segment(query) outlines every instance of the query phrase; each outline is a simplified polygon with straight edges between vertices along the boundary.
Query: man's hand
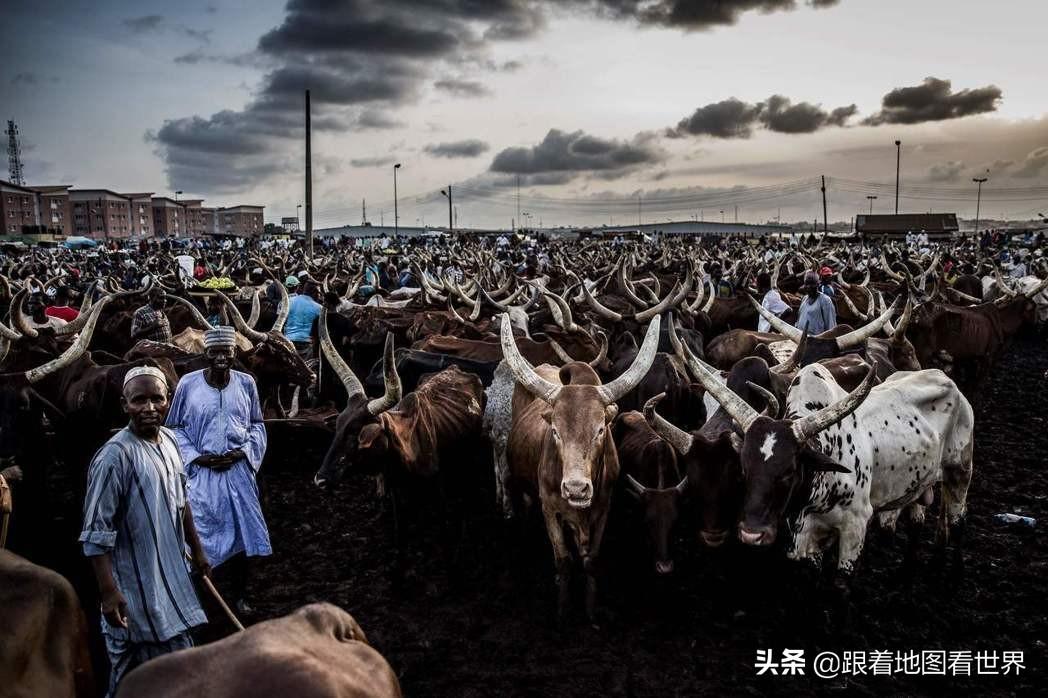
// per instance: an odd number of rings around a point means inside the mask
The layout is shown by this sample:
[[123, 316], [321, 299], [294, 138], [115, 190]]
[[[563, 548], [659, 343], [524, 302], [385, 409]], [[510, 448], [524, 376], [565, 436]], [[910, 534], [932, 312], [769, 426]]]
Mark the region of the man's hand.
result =
[[228, 454], [207, 454], [198, 457], [192, 462], [198, 465], [204, 467], [220, 472], [225, 470], [232, 466], [234, 460], [229, 458]]
[[223, 457], [230, 459], [230, 465], [241, 459], [245, 459], [247, 454], [241, 449], [235, 449], [227, 452]]
[[103, 616], [109, 624], [115, 627], [127, 628], [127, 603], [123, 595], [115, 586], [102, 593], [102, 601], [101, 605]]
[[206, 554], [198, 544], [193, 550], [191, 560], [193, 569], [202, 576], [210, 578], [212, 569]]

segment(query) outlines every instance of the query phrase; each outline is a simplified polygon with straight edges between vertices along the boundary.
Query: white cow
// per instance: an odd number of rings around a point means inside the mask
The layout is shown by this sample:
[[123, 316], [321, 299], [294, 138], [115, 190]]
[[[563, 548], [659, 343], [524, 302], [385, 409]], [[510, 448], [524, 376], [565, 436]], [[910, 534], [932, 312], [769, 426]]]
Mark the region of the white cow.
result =
[[[819, 559], [827, 543], [836, 538], [839, 546], [838, 570], [850, 574], [860, 554], [869, 521], [874, 513], [884, 513], [882, 520], [892, 525], [901, 510], [912, 506], [912, 516], [923, 517], [923, 504], [930, 503], [931, 489], [941, 481], [942, 503], [937, 539], [945, 545], [950, 527], [962, 519], [966, 511], [966, 497], [972, 474], [973, 410], [954, 382], [939, 370], [894, 373], [872, 391], [850, 416], [815, 434], [808, 442], [826, 457], [847, 468], [848, 472], [825, 471], [814, 474], [808, 500], [797, 517], [794, 540], [788, 555], [793, 559]], [[787, 415], [800, 419], [848, 396], [823, 366], [816, 364], [803, 368], [787, 396]]]

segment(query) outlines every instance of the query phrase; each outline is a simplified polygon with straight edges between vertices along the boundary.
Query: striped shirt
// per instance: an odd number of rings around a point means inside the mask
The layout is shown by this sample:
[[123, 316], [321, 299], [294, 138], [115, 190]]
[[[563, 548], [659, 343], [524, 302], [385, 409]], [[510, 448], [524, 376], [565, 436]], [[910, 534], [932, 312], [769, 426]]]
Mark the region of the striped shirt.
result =
[[87, 557], [109, 553], [115, 582], [127, 602], [128, 629], [109, 626], [108, 631], [116, 637], [135, 643], [164, 641], [207, 621], [194, 589], [185, 557], [186, 547], [182, 516], [186, 505], [185, 482], [177, 443], [169, 429], [161, 428], [159, 444], [143, 440], [126, 428], [112, 437], [95, 455], [89, 468], [83, 530], [79, 538]]
[[148, 304], [137, 309], [133, 315], [131, 331], [132, 338], [145, 328], [156, 325], [147, 335], [138, 338], [164, 343], [171, 343], [173, 335], [168, 318], [163, 310], [157, 310]]

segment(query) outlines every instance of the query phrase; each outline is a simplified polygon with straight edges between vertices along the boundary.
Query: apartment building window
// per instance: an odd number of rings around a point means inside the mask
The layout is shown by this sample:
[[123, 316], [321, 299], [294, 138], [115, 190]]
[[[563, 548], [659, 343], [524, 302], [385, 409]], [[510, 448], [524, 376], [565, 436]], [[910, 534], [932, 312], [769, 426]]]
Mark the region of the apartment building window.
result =
[[58, 202], [53, 200], [50, 203], [50, 208], [55, 211], [58, 207]]

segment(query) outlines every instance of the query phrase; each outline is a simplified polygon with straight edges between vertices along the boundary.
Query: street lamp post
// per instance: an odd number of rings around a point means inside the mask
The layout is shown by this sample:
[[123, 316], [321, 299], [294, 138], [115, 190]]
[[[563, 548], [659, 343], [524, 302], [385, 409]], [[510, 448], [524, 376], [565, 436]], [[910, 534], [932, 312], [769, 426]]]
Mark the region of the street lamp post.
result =
[[895, 140], [895, 144], [897, 147], [897, 169], [895, 193], [895, 214], [898, 215], [899, 201], [899, 184], [900, 176], [901, 154], [901, 140]]
[[722, 225], [725, 221], [724, 220], [724, 210], [720, 210], [720, 212], [722, 219]]
[[450, 232], [454, 232], [452, 194], [452, 189], [451, 185], [448, 185], [447, 190], [441, 190], [441, 194], [445, 196], [448, 200], [449, 210], [448, 208], [449, 221], [448, 226]]
[[977, 197], [977, 206], [974, 230], [975, 234], [978, 235], [979, 220], [980, 216], [981, 192], [982, 184], [988, 180], [988, 177], [982, 177], [980, 178], [973, 178], [972, 181], [978, 184]]
[[299, 212], [302, 207], [302, 204], [298, 204], [296, 207], [296, 232], [301, 232], [301, 225], [300, 216]]
[[869, 212], [871, 216], [872, 215], [873, 207], [873, 201], [877, 199], [879, 197], [875, 195], [867, 195], [866, 197], [870, 202], [870, 208]]
[[399, 220], [397, 194], [397, 170], [401, 167], [401, 163], [396, 163], [393, 168], [394, 180], [394, 217], [395, 237], [399, 236]]

